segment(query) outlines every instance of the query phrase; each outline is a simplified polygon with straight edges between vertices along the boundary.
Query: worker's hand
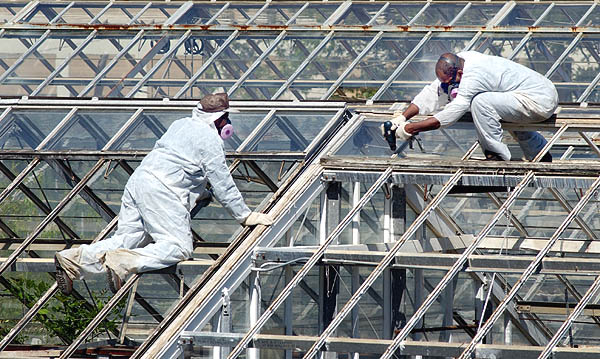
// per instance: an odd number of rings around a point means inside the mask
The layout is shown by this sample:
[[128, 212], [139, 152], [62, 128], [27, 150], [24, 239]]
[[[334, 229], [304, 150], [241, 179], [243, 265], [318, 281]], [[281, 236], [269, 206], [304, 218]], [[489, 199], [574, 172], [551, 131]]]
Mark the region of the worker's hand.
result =
[[406, 133], [405, 127], [408, 123], [405, 116], [401, 114], [398, 115], [394, 116], [391, 121], [392, 123], [395, 127], [396, 128], [392, 127], [393, 131], [395, 129], [396, 138], [400, 139], [401, 141], [405, 141], [411, 138], [413, 136], [407, 132]]
[[257, 212], [251, 212], [251, 214], [241, 223], [246, 226], [261, 225], [269, 226], [273, 224], [273, 220], [269, 215]]

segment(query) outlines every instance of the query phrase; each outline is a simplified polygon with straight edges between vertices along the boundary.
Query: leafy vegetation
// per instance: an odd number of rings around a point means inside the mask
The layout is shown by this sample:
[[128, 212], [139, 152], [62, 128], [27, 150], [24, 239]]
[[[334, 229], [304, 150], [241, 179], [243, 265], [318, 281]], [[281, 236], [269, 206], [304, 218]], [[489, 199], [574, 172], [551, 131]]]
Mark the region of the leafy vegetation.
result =
[[[98, 313], [108, 301], [104, 299], [105, 289], [94, 295], [92, 292], [92, 306], [84, 299], [77, 299], [71, 296], [66, 296], [58, 291], [48, 304], [37, 313], [35, 320], [42, 325], [43, 334], [58, 337], [63, 341], [69, 343], [75, 340], [77, 336]], [[50, 286], [47, 281], [30, 279], [23, 276], [7, 279], [12, 284], [8, 289], [12, 295], [28, 307], [33, 306], [42, 295], [47, 292]], [[92, 333], [90, 337], [92, 339], [109, 332], [117, 332], [120, 321], [120, 315], [125, 305], [125, 298], [109, 313], [103, 324]], [[11, 320], [0, 324], [0, 334], [6, 334], [14, 324]], [[20, 337], [13, 343], [23, 343], [26, 338]]]

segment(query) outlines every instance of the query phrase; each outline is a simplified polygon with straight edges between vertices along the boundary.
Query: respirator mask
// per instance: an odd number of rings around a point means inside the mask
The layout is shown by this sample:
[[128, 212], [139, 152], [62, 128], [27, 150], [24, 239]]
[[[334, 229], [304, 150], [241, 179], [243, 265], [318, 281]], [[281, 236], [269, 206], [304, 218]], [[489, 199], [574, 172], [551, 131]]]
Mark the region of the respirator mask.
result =
[[441, 87], [442, 91], [447, 94], [449, 102], [453, 100], [457, 95], [458, 93], [459, 83], [453, 81], [450, 83], [441, 83], [440, 87]]
[[225, 114], [215, 121], [214, 122], [218, 132], [220, 136], [223, 140], [225, 140], [229, 138], [233, 135], [234, 131], [234, 129], [228, 116], [228, 113], [225, 113]]

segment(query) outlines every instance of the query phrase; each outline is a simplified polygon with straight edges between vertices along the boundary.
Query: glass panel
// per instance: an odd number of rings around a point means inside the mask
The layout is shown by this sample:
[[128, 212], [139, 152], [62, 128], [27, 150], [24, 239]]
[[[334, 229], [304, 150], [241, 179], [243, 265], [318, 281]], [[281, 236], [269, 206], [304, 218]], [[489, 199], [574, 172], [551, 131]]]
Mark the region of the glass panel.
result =
[[432, 3], [427, 9], [426, 11], [421, 14], [418, 18], [416, 18], [412, 25], [417, 26], [441, 26], [448, 25], [458, 14], [465, 6], [465, 4], [450, 4], [446, 3], [442, 4], [438, 4]]
[[[23, 18], [21, 22], [43, 24], [47, 24], [69, 4], [65, 3], [63, 4], [54, 4], [50, 5], [40, 4], [36, 7], [34, 12]], [[58, 23], [64, 22], [62, 19]]]
[[111, 149], [132, 150], [151, 150], [156, 142], [173, 122], [178, 119], [191, 116], [191, 112], [175, 111], [145, 111], [140, 118], [133, 126], [134, 130], [123, 140], [118, 143]]
[[266, 111], [264, 112], [254, 112], [232, 113], [229, 114], [229, 118], [234, 128], [234, 136], [224, 142], [226, 151], [233, 151], [237, 149], [239, 145], [243, 142], [265, 117], [269, 113]]
[[[570, 35], [564, 36], [545, 36], [541, 34], [534, 34], [521, 50], [517, 53], [513, 60], [542, 74], [545, 74], [560, 55], [561, 55], [572, 40], [574, 36]], [[556, 72], [561, 77], [562, 81], [569, 81], [570, 75], [564, 71], [560, 70]]]
[[[408, 66], [399, 74], [393, 84], [383, 95], [382, 99], [387, 99], [396, 101], [400, 101], [404, 100], [409, 101], [429, 82], [435, 80], [435, 65], [440, 55], [446, 52], [459, 52], [465, 48], [474, 35], [473, 33], [459, 33], [447, 34], [443, 33], [432, 37], [421, 49], [412, 60]], [[420, 37], [408, 37], [403, 47], [406, 52], [409, 48], [412, 50], [421, 39]]]
[[27, 3], [25, 2], [23, 3], [8, 3], [1, 7], [0, 8], [0, 22], [5, 23], [11, 20], [12, 20], [16, 13], [17, 13], [22, 10], [22, 9]]
[[375, 15], [382, 7], [384, 5], [380, 3], [378, 4], [352, 4], [348, 10], [338, 20], [335, 24], [338, 25], [366, 25]]
[[278, 112], [275, 116], [275, 123], [254, 147], [249, 150], [254, 151], [304, 151], [316, 136], [328, 122], [332, 116], [321, 113], [292, 113]]
[[[416, 45], [420, 39], [410, 34], [399, 34], [392, 36], [384, 37], [371, 49], [343, 83], [340, 87], [337, 92], [353, 99], [366, 99], [372, 97], [379, 88], [397, 68]], [[421, 81], [428, 77], [427, 70], [420, 68], [415, 63], [409, 66], [409, 71]]]
[[531, 26], [539, 19], [541, 14], [546, 10], [549, 4], [545, 4], [517, 3], [515, 7], [512, 10], [503, 20], [499, 25], [502, 26]]
[[40, 111], [26, 110], [15, 110], [3, 121], [4, 125], [2, 126], [3, 132], [0, 138], [0, 149], [29, 149], [36, 148], [39, 144], [55, 127], [67, 114], [67, 110]]
[[339, 36], [334, 36], [334, 38], [328, 43], [299, 75], [297, 80], [310, 80], [310, 87], [300, 87], [298, 81], [294, 82], [293, 87], [297, 89], [307, 99], [320, 99], [331, 85], [344, 71], [352, 62], [355, 57], [359, 54], [368, 43], [371, 38], [364, 36], [359, 37]]
[[[217, 3], [212, 4], [204, 3], [195, 3], [193, 8], [191, 11], [191, 16], [188, 23], [193, 24], [205, 24], [226, 4], [222, 3], [217, 4]], [[151, 21], [151, 18], [149, 18], [144, 22]]]
[[[236, 38], [219, 56], [207, 70], [201, 76], [202, 79], [230, 79], [235, 80], [239, 79], [265, 48], [268, 47], [264, 42], [255, 40], [253, 38], [244, 36]], [[204, 43], [208, 56], [216, 51], [219, 47], [221, 41], [217, 42], [217, 39], [212, 39], [209, 41], [204, 41]]]
[[105, 6], [105, 4], [100, 3], [96, 4], [87, 4], [84, 6], [73, 5], [62, 17], [65, 23], [72, 24], [88, 24]]
[[219, 17], [215, 20], [214, 24], [229, 25], [241, 25], [245, 24], [265, 5], [261, 3], [257, 4], [250, 4], [232, 3], [229, 7], [221, 13]]
[[[132, 20], [143, 7], [144, 6], [121, 6], [114, 4], [97, 20], [103, 24], [123, 24], [123, 25], [131, 23]], [[156, 8], [152, 13], [153, 17], [149, 24], [161, 24], [165, 22], [167, 18], [167, 16]], [[144, 15], [148, 17], [148, 9]]]
[[414, 4], [412, 3], [404, 3], [402, 4], [392, 4], [387, 8], [385, 12], [378, 17], [375, 21], [375, 24], [380, 25], [389, 25], [404, 26], [408, 24], [424, 6], [424, 3], [419, 4], [419, 3]]
[[268, 8], [263, 11], [252, 23], [254, 25], [285, 25], [293, 15], [297, 13], [301, 8], [303, 4], [299, 2], [295, 4], [277, 4], [271, 3]]
[[592, 26], [596, 24], [600, 23], [600, 7], [596, 6], [594, 9], [586, 18], [580, 25], [581, 26]]
[[[96, 64], [101, 63], [101, 55], [98, 54], [98, 47], [105, 45], [102, 50], [106, 58], [106, 49], [113, 47], [106, 41], [101, 41], [96, 39], [89, 42], [77, 55], [70, 59], [68, 63], [58, 75], [37, 94], [37, 96], [56, 96], [63, 97], [76, 96], [83, 88], [83, 84], [92, 79], [98, 71]], [[72, 55], [74, 49], [78, 48], [84, 41], [85, 35], [77, 38], [72, 37], [65, 44], [64, 39], [52, 39], [47, 41], [41, 46], [39, 51], [45, 60], [51, 59], [54, 64], [53, 69], [48, 66], [48, 71], [54, 71], [57, 67], [62, 65], [67, 58]], [[35, 90], [44, 79], [40, 78], [37, 84], [31, 87]], [[32, 70], [39, 77], [39, 69], [33, 68]], [[72, 78], [85, 79], [90, 80], [76, 81]], [[25, 75], [26, 78], [32, 75]], [[58, 85], [62, 83], [65, 85]]]
[[482, 26], [487, 24], [500, 10], [504, 4], [489, 4], [473, 3], [465, 13], [455, 22], [454, 26]]
[[[573, 102], [578, 100], [587, 87], [593, 80], [600, 70], [600, 64], [598, 61], [600, 58], [598, 47], [599, 35], [585, 35], [573, 49], [563, 62], [550, 78], [556, 84], [559, 94], [559, 100], [562, 102]], [[598, 97], [590, 97], [588, 101], [597, 103]]]
[[102, 149], [105, 145], [131, 116], [134, 111], [79, 111], [76, 116], [75, 120], [64, 134], [58, 138], [52, 141], [51, 149], [83, 149], [98, 150]]
[[[111, 92], [112, 88], [129, 75], [133, 76], [132, 70], [137, 63], [150, 51], [156, 40], [154, 37], [142, 37], [131, 49], [122, 56], [115, 66], [112, 67], [98, 84], [85, 93], [81, 93], [81, 96], [86, 96], [105, 97]], [[93, 63], [97, 64], [98, 69], [104, 69], [111, 61], [122, 49], [130, 45], [133, 38], [131, 35], [126, 37], [111, 36], [107, 37], [98, 37], [91, 41], [84, 51], [87, 57], [91, 59]], [[87, 64], [85, 67], [77, 66], [69, 66], [69, 73], [73, 73], [75, 76], [90, 79], [83, 84], [80, 93], [97, 74], [89, 71]], [[78, 57], [70, 61], [75, 64], [82, 61]], [[147, 73], [143, 70], [138, 73], [144, 74]]]
[[590, 7], [590, 5], [572, 5], [556, 4], [546, 17], [539, 23], [539, 26], [564, 26], [568, 27], [575, 26], [578, 22], [583, 16]]
[[505, 33], [501, 34], [484, 34], [476, 43], [471, 49], [485, 54], [499, 56], [509, 58], [512, 53], [525, 35], [524, 33]]
[[337, 4], [320, 3], [310, 3], [308, 7], [302, 12], [293, 24], [304, 25], [319, 25], [325, 22], [333, 13], [339, 6], [338, 2]]

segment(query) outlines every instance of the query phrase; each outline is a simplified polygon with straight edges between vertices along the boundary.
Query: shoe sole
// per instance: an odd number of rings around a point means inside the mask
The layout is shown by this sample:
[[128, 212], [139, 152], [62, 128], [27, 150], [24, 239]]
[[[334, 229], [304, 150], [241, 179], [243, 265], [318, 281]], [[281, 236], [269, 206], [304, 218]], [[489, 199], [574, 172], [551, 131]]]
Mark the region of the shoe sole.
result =
[[66, 272], [61, 266], [58, 260], [55, 255], [54, 261], [56, 268], [56, 280], [59, 290], [60, 288], [61, 293], [68, 296], [72, 293], [73, 286], [73, 282], [68, 276]]
[[121, 280], [111, 269], [107, 268], [107, 277], [109, 289], [111, 290], [113, 294], [117, 293], [120, 288], [122, 287], [122, 283]]

